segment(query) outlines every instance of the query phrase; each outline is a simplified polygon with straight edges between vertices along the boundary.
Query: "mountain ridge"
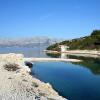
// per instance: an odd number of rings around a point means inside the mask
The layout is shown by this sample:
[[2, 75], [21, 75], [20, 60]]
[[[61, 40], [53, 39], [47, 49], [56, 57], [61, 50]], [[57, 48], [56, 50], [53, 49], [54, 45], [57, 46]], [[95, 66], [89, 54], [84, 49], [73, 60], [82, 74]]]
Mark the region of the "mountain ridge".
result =
[[12, 39], [8, 38], [7, 40], [7, 38], [3, 39], [0, 39], [0, 47], [10, 47], [14, 46], [25, 47], [31, 47], [43, 45], [44, 46], [48, 46], [55, 43], [59, 42], [61, 40], [58, 39], [46, 37], [34, 37], [28, 38], [30, 37], [26, 38], [22, 38]]

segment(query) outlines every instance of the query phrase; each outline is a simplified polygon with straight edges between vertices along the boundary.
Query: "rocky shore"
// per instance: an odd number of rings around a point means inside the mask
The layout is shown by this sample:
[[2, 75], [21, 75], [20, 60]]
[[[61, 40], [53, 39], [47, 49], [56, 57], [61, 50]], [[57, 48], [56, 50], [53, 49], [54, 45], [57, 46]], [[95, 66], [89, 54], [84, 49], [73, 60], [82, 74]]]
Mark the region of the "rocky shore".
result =
[[34, 77], [33, 77], [29, 74], [30, 70], [31, 69], [27, 66], [25, 66], [24, 61], [24, 56], [21, 54], [15, 54], [9, 53], [11, 54], [0, 54], [0, 100], [68, 100], [60, 96], [59, 95], [52, 87], [49, 83], [46, 83], [42, 82]]

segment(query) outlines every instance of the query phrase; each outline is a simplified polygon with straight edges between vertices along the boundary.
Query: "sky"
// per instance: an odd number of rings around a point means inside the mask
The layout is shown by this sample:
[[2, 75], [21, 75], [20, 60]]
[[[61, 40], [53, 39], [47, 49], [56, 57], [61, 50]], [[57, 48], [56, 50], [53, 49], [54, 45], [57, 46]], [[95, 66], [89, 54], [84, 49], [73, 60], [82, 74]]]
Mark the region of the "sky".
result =
[[85, 36], [90, 35], [92, 31], [96, 29], [100, 29], [100, 0], [0, 0], [0, 37], [2, 38], [9, 37], [13, 38], [24, 37], [45, 36], [59, 38], [70, 39]]

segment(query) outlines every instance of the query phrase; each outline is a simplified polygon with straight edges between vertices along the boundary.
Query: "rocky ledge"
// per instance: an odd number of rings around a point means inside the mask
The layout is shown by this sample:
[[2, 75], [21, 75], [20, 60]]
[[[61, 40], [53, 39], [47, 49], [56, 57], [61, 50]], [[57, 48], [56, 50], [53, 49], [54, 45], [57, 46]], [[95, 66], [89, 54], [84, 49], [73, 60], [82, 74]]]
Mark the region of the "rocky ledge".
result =
[[68, 100], [60, 96], [59, 95], [52, 87], [49, 83], [46, 83], [42, 82], [34, 77], [33, 77], [29, 74], [30, 70], [28, 67], [29, 66], [25, 66], [23, 58], [25, 57], [21, 54], [15, 54], [12, 53], [8, 54], [0, 54], [0, 100]]

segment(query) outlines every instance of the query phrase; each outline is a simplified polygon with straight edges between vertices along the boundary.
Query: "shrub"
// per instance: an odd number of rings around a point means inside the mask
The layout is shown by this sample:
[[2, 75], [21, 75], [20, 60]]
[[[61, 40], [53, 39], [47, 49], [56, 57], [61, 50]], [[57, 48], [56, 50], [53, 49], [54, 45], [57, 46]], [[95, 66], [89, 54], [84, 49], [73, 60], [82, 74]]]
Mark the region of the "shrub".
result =
[[15, 71], [19, 69], [18, 65], [19, 66], [18, 64], [5, 64], [4, 67], [7, 71]]

